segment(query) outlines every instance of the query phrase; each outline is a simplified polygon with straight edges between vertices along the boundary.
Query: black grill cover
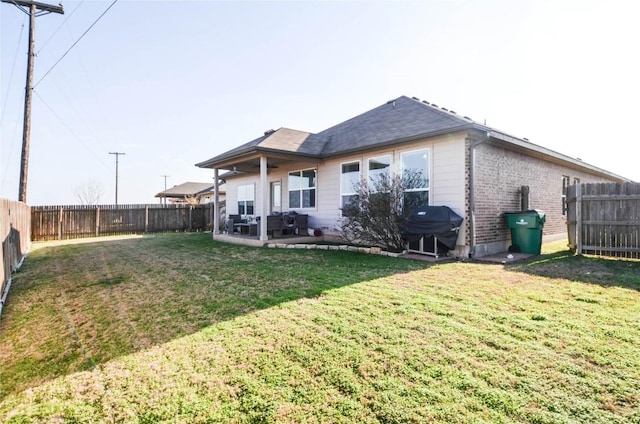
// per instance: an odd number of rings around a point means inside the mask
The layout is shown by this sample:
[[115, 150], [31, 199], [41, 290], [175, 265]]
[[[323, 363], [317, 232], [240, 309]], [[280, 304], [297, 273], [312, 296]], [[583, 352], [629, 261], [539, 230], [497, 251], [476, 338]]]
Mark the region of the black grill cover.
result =
[[426, 237], [433, 236], [437, 237], [439, 243], [441, 243], [449, 249], [455, 249], [459, 228], [464, 219], [458, 215], [447, 206], [419, 206], [414, 209], [408, 220], [405, 230], [405, 236], [408, 242], [417, 240], [424, 235]]

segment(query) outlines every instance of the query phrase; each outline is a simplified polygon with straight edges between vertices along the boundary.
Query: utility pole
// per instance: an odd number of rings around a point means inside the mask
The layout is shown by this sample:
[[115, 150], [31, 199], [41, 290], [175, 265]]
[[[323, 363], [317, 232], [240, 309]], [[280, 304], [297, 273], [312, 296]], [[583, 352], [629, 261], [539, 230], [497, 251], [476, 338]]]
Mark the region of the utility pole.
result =
[[167, 178], [171, 176], [167, 175], [162, 175], [160, 176], [164, 178], [164, 188], [165, 192], [167, 188]]
[[115, 185], [115, 204], [117, 207], [118, 203], [118, 173], [119, 155], [125, 155], [125, 153], [119, 152], [109, 152], [109, 154], [115, 155], [116, 161]]
[[31, 127], [31, 109], [33, 85], [33, 78], [35, 55], [35, 17], [43, 14], [54, 13], [64, 14], [63, 5], [56, 6], [28, 0], [0, 0], [3, 2], [13, 4], [24, 12], [30, 16], [29, 33], [28, 59], [25, 92], [24, 118], [23, 121], [23, 135], [18, 200], [22, 202], [27, 202], [27, 191], [28, 169], [29, 150]]
[[[160, 176], [164, 178], [164, 188], [165, 192], [167, 188], [167, 178], [171, 176], [167, 175], [162, 175]], [[164, 201], [164, 205], [166, 205], [166, 197], [162, 198], [161, 198], [160, 202], [163, 203], [163, 199]]]

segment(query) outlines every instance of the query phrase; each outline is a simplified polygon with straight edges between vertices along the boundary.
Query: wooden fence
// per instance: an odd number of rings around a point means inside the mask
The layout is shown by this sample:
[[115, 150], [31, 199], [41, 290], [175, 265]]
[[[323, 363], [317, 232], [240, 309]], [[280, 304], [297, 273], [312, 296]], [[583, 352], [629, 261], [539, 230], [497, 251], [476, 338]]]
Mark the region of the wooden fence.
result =
[[[35, 206], [31, 208], [31, 236], [33, 241], [56, 240], [113, 235], [165, 232], [198, 231], [212, 230], [213, 218], [213, 204], [195, 205], [110, 205], [88, 206], [78, 205], [56, 206]], [[221, 213], [224, 217], [224, 203], [221, 202]]]
[[568, 228], [569, 244], [572, 250], [579, 253], [628, 258], [640, 258], [640, 183], [598, 183], [596, 184], [577, 184], [569, 188], [567, 196], [568, 209], [567, 222]]
[[17, 270], [30, 246], [30, 207], [25, 203], [0, 199], [0, 234], [2, 242], [0, 246], [0, 255], [2, 258], [2, 267], [0, 267], [0, 313], [6, 300], [6, 298], [11, 282], [12, 273]]

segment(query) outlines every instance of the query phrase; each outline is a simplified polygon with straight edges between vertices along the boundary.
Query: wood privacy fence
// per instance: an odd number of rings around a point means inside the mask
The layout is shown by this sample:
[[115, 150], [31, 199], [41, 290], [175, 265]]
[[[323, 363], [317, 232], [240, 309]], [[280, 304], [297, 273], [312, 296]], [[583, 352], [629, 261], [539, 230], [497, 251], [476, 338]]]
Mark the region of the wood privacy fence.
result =
[[580, 254], [593, 254], [597, 255], [630, 258], [640, 258], [640, 183], [598, 183], [594, 184], [577, 184], [569, 188], [567, 196], [568, 211], [567, 219], [569, 242], [571, 249]]
[[[35, 206], [31, 208], [31, 236], [33, 241], [56, 240], [113, 235], [165, 232], [198, 231], [212, 230], [213, 218], [213, 204], [195, 205], [106, 205], [90, 206], [78, 205], [56, 206]], [[221, 201], [221, 215], [224, 215], [224, 203]]]
[[10, 286], [12, 273], [16, 271], [30, 246], [30, 207], [25, 203], [0, 199], [0, 234], [2, 242], [0, 248], [0, 255], [2, 258], [2, 267], [0, 267], [0, 313], [5, 302], [7, 293]]

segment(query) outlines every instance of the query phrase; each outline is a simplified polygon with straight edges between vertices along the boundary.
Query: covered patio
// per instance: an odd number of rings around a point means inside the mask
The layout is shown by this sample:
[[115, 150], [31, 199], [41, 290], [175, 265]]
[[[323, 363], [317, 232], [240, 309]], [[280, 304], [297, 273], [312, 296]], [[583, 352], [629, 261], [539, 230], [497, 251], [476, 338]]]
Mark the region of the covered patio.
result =
[[[304, 167], [317, 168], [319, 161], [318, 155], [323, 144], [318, 142], [315, 135], [305, 132], [282, 128], [275, 130], [266, 131], [263, 136], [226, 153], [197, 164], [198, 167], [214, 169], [214, 196], [213, 237], [217, 240], [252, 245], [263, 245], [270, 240], [277, 240], [286, 237], [288, 243], [295, 239], [320, 241], [321, 237], [308, 236], [308, 216], [306, 212], [296, 212], [294, 207], [289, 211], [275, 210], [273, 203], [273, 195], [268, 176], [272, 173], [285, 171], [295, 164], [294, 169]], [[255, 205], [251, 204], [251, 214], [247, 209], [234, 211], [226, 222], [221, 222], [220, 203], [217, 193], [220, 184], [230, 178], [242, 178], [252, 176], [255, 183]], [[289, 216], [295, 216], [295, 225], [292, 229], [285, 220]], [[235, 222], [233, 215], [243, 217], [243, 222]], [[285, 146], [286, 150], [281, 149]]]

